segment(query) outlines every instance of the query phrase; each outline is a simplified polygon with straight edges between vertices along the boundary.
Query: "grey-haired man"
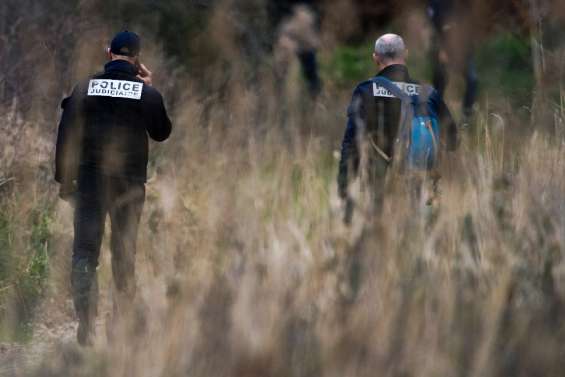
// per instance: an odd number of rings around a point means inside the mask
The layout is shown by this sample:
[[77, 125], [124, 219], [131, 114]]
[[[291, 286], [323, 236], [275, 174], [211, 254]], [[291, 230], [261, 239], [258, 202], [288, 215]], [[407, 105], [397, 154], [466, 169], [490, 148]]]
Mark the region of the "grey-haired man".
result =
[[[347, 113], [348, 120], [342, 144], [338, 178], [338, 188], [340, 196], [346, 204], [346, 224], [351, 220], [351, 202], [348, 190], [349, 183], [359, 173], [360, 157], [360, 142], [369, 139], [374, 148], [368, 148], [367, 164], [368, 176], [377, 197], [381, 196], [385, 173], [395, 154], [394, 148], [397, 137], [401, 115], [401, 101], [371, 79], [361, 83], [355, 88]], [[372, 57], [375, 64], [379, 71], [377, 77], [382, 76], [394, 83], [410, 95], [419, 93], [420, 85], [410, 77], [406, 63], [407, 50], [404, 41], [400, 36], [393, 34], [386, 34], [377, 39]], [[439, 120], [443, 140], [448, 150], [454, 150], [457, 143], [457, 128], [447, 107], [437, 91], [433, 90], [428, 97], [428, 108]]]

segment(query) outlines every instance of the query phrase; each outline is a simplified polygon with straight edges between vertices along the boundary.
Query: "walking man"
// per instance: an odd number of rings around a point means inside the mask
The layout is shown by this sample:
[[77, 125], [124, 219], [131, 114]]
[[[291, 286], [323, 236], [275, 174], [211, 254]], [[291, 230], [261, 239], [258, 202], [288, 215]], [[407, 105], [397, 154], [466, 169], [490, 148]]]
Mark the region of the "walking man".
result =
[[433, 73], [433, 85], [442, 97], [448, 83], [448, 69], [453, 68], [464, 77], [465, 89], [462, 104], [462, 127], [468, 127], [473, 117], [473, 110], [477, 95], [479, 82], [474, 60], [474, 48], [476, 33], [472, 32], [473, 28], [473, 9], [472, 2], [451, 0], [428, 0], [428, 13], [434, 32], [432, 37], [431, 58]]
[[109, 61], [102, 72], [78, 84], [71, 95], [62, 102], [63, 112], [58, 131], [56, 150], [56, 165], [55, 180], [60, 183], [60, 198], [74, 202], [74, 236], [71, 279], [73, 300], [79, 323], [77, 338], [80, 345], [91, 345], [93, 341], [98, 291], [96, 272], [107, 213], [111, 221], [111, 246], [113, 279], [117, 294], [114, 300], [114, 313], [119, 316], [131, 307], [136, 288], [135, 275], [136, 240], [139, 222], [145, 198], [145, 186], [148, 157], [148, 135], [155, 141], [165, 141], [170, 134], [172, 127], [165, 108], [161, 94], [151, 86], [152, 73], [138, 60], [141, 46], [139, 35], [125, 30], [114, 37], [108, 50]]
[[319, 12], [317, 12], [316, 1], [298, 0], [273, 0], [268, 3], [268, 7], [273, 25], [277, 25], [278, 33], [275, 49], [275, 58], [282, 61], [278, 64], [277, 81], [283, 81], [289, 64], [288, 60], [290, 57], [287, 53], [292, 52], [298, 57], [310, 96], [315, 99], [320, 93], [322, 88], [322, 83], [319, 74], [318, 63], [316, 55], [320, 43], [319, 39]]
[[[407, 152], [411, 164], [428, 169], [435, 163], [430, 155], [435, 153], [436, 144], [444, 144], [449, 151], [456, 148], [457, 128], [447, 107], [437, 92], [433, 88], [422, 86], [410, 77], [406, 64], [406, 48], [402, 38], [394, 34], [385, 34], [376, 41], [373, 59], [379, 71], [375, 77], [359, 84], [354, 91], [347, 113], [348, 119], [341, 150], [341, 159], [339, 164], [338, 183], [339, 195], [346, 205], [345, 222], [350, 223], [352, 212], [352, 202], [349, 192], [349, 183], [359, 174], [362, 149], [367, 152], [364, 169], [377, 207], [382, 199], [385, 175], [389, 167], [397, 162], [402, 151]], [[425, 118], [416, 113], [410, 118], [424, 120], [404, 130], [402, 125], [408, 117], [401, 112], [417, 107], [418, 112], [425, 112]], [[417, 150], [407, 150], [427, 139], [432, 147], [425, 149], [424, 162], [418, 161], [422, 154]], [[421, 132], [416, 128], [421, 122], [424, 128]], [[413, 138], [406, 143], [402, 140], [406, 137]], [[361, 148], [361, 144], [367, 144], [368, 148]], [[406, 100], [411, 102], [405, 107]]]

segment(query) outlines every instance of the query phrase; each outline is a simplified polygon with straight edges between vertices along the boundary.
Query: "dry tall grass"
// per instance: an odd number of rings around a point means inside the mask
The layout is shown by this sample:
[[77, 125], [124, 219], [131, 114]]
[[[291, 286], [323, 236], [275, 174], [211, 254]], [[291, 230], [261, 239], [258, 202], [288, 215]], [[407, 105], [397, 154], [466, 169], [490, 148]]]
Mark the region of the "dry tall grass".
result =
[[[37, 375], [234, 376], [341, 376], [534, 375], [557, 376], [562, 374], [565, 331], [562, 323], [565, 271], [561, 256], [565, 232], [563, 195], [565, 178], [561, 164], [565, 150], [562, 142], [536, 134], [523, 143], [502, 144], [502, 133], [493, 134], [492, 118], [485, 120], [476, 140], [469, 137], [444, 173], [440, 206], [432, 213], [408, 207], [406, 197], [393, 193], [387, 198], [382, 215], [374, 219], [359, 211], [351, 229], [343, 226], [334, 182], [336, 163], [323, 133], [316, 131], [282, 145], [278, 130], [259, 136], [247, 127], [255, 101], [239, 97], [237, 120], [227, 128], [197, 128], [182, 120], [198, 118], [197, 104], [178, 115], [175, 139], [160, 150], [157, 171], [148, 184], [148, 198], [139, 245], [138, 273], [142, 300], [131, 325], [115, 343], [106, 345], [102, 335], [95, 349], [83, 351], [65, 345], [60, 356], [45, 362]], [[313, 124], [327, 117], [322, 110], [308, 117]], [[107, 260], [99, 271], [109, 286]], [[53, 276], [63, 287], [67, 277]], [[68, 234], [68, 225], [57, 229]]]

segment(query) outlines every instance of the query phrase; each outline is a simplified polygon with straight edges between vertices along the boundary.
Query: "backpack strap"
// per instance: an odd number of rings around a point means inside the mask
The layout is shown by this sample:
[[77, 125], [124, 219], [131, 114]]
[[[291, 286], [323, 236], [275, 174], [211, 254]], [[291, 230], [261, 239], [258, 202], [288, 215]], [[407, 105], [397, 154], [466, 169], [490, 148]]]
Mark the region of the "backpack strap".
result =
[[[418, 95], [411, 96], [406, 93], [393, 82], [389, 79], [383, 76], [376, 76], [371, 81], [388, 90], [394, 96], [401, 100], [401, 109], [399, 123], [399, 127], [397, 131], [396, 142], [402, 139], [406, 139], [409, 140], [408, 135], [411, 128], [411, 118], [408, 113], [415, 114], [418, 106], [419, 100]], [[408, 146], [407, 144], [406, 146], [397, 150], [396, 153], [400, 161], [404, 161]], [[402, 170], [402, 166], [398, 167]]]

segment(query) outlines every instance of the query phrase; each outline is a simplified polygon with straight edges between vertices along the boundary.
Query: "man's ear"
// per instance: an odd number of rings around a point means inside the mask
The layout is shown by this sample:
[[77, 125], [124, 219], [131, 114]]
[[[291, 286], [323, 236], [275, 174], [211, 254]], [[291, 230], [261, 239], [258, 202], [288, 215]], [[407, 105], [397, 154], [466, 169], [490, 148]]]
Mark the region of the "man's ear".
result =
[[380, 63], [380, 61], [377, 54], [375, 53], [373, 53], [372, 56], [373, 60], [376, 65], [379, 65]]
[[112, 55], [110, 47], [107, 47], [106, 50], [106, 54], [109, 60], [112, 60]]

